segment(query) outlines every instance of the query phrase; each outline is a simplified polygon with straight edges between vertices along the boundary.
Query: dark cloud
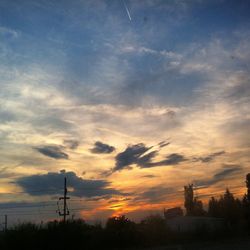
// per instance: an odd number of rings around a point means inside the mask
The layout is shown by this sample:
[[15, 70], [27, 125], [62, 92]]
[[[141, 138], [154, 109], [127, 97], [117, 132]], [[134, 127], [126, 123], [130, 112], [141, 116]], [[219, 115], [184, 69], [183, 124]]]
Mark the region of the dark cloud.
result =
[[174, 188], [170, 187], [154, 186], [156, 187], [152, 187], [141, 193], [136, 195], [136, 197], [132, 200], [135, 201], [141, 201], [154, 202], [158, 202], [162, 201], [168, 196], [174, 194], [178, 193], [177, 192]]
[[123, 152], [119, 153], [116, 157], [116, 164], [112, 172], [117, 171], [124, 169], [128, 169], [131, 168], [131, 165], [134, 164], [141, 168], [148, 168], [162, 166], [172, 165], [176, 165], [186, 160], [184, 156], [180, 154], [174, 153], [167, 156], [165, 160], [153, 162], [159, 151], [160, 150], [156, 150], [149, 152], [148, 151], [154, 147], [147, 147], [142, 143], [134, 145], [133, 145], [127, 147]]
[[182, 162], [187, 160], [183, 155], [175, 153], [168, 155], [166, 159], [161, 161], [155, 162], [152, 163], [147, 166], [148, 167], [164, 166], [169, 165], [177, 165]]
[[169, 145], [170, 143], [171, 142], [163, 141], [159, 143], [158, 142], [158, 146], [161, 148], [162, 148]]
[[[133, 164], [137, 164], [141, 156], [153, 147], [147, 147], [142, 143], [140, 143], [138, 144], [128, 146], [125, 150], [117, 155], [115, 159], [116, 160], [116, 164], [114, 169], [112, 170], [116, 171], [121, 170], [125, 168], [129, 168], [129, 166]], [[145, 156], [148, 157], [149, 159], [149, 156]]]
[[152, 161], [155, 157], [156, 155], [157, 157], [158, 151], [156, 150], [151, 152], [150, 152], [139, 158], [138, 157], [137, 164], [138, 166], [142, 168], [152, 167], [154, 165], [152, 164], [157, 164], [157, 161], [156, 163], [152, 163]]
[[144, 178], [154, 178], [158, 176], [155, 175], [150, 174], [142, 176]]
[[74, 139], [70, 140], [64, 140], [64, 145], [69, 148], [71, 149], [75, 149], [79, 146], [79, 142], [76, 140], [72, 140]]
[[52, 146], [48, 146], [34, 147], [34, 149], [35, 149], [42, 154], [49, 157], [56, 159], [67, 159], [69, 158], [67, 154], [61, 150], [64, 148], [62, 146], [54, 145]]
[[107, 154], [112, 153], [115, 149], [114, 147], [107, 144], [103, 143], [99, 141], [97, 141], [96, 143], [95, 141], [94, 148], [90, 149], [91, 152], [97, 154]]
[[78, 176], [73, 172], [69, 172], [61, 171], [60, 173], [54, 172], [50, 172], [46, 174], [40, 175], [34, 175], [23, 177], [17, 179], [16, 183], [24, 189], [24, 191], [33, 196], [48, 195], [56, 194], [58, 195], [62, 194], [63, 190], [64, 177], [67, 177], [68, 190], [70, 190], [69, 195], [81, 197], [90, 197], [110, 195], [110, 196], [118, 194], [121, 195], [119, 191], [112, 188], [109, 188], [110, 182], [103, 180], [96, 180], [84, 179]]
[[195, 185], [199, 187], [205, 188], [217, 183], [225, 179], [235, 173], [239, 173], [242, 169], [243, 168], [239, 165], [224, 165], [224, 168], [219, 172], [215, 174], [214, 175], [211, 179], [207, 179], [199, 180], [194, 181]]
[[226, 153], [225, 151], [218, 151], [220, 152], [216, 152], [204, 157], [198, 157], [198, 158], [196, 157], [193, 159], [195, 162], [200, 161], [204, 163], [209, 162], [213, 160], [215, 159], [213, 158], [215, 158]]
[[229, 175], [233, 174], [231, 173], [239, 172], [241, 169], [241, 167], [237, 165], [234, 165], [236, 166], [226, 169], [222, 170], [222, 171], [217, 173], [217, 174], [214, 175], [214, 179], [220, 180], [223, 179]]

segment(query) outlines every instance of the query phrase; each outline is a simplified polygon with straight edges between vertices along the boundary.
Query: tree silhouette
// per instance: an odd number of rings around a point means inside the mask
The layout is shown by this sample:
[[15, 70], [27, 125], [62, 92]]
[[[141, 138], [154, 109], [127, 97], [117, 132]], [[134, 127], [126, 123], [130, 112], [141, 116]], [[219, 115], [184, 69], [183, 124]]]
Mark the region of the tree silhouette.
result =
[[136, 225], [135, 223], [131, 221], [123, 215], [122, 216], [118, 216], [112, 217], [107, 220], [106, 227], [107, 238], [111, 243], [111, 245], [119, 246], [120, 247], [127, 246], [135, 244], [136, 240]]
[[[10, 227], [6, 232], [0, 232], [0, 249], [9, 249], [42, 250], [83, 249], [87, 250], [102, 249], [119, 249], [123, 248], [130, 249], [138, 249], [139, 247], [163, 245], [169, 243], [185, 241], [185, 240], [196, 241], [205, 237], [208, 239], [214, 238], [215, 232], [199, 229], [202, 233], [197, 236], [197, 232], [178, 232], [172, 231], [167, 227], [165, 219], [159, 215], [151, 215], [147, 217], [139, 223], [133, 222], [123, 215], [114, 217], [108, 219], [105, 227], [99, 225], [91, 225], [87, 223], [82, 219], [68, 220], [64, 223], [60, 221], [52, 221], [39, 225], [31, 223], [25, 223]], [[216, 238], [238, 236], [242, 237], [242, 233], [250, 233], [250, 173], [246, 177], [246, 183], [247, 191], [242, 200], [235, 197], [228, 189], [218, 198], [211, 197], [208, 204], [208, 216], [222, 218], [228, 222], [216, 231]], [[193, 185], [191, 184], [184, 187], [185, 203], [188, 216], [200, 216], [205, 214], [202, 202], [194, 197]], [[211, 222], [218, 220], [211, 220]]]
[[219, 201], [213, 197], [211, 197], [210, 201], [209, 199], [208, 208], [208, 215], [212, 217], [214, 217], [221, 218], [222, 216], [222, 211]]
[[242, 202], [241, 200], [235, 198], [233, 194], [228, 190], [230, 189], [226, 189], [225, 193], [221, 196], [219, 200], [218, 200], [213, 197], [209, 200], [208, 209], [208, 215], [214, 217], [220, 218], [224, 218], [229, 224], [230, 226], [234, 226], [239, 223], [242, 218], [243, 211], [243, 207]]
[[247, 195], [247, 201], [250, 202], [250, 174], [249, 172], [246, 176], [246, 182], [247, 192], [246, 197]]
[[247, 192], [244, 196], [242, 202], [244, 216], [246, 223], [247, 227], [250, 228], [250, 173], [246, 175], [246, 182]]
[[148, 245], [154, 245], [161, 244], [165, 242], [168, 235], [165, 219], [159, 215], [155, 214], [157, 215], [150, 215], [141, 221], [141, 223], [137, 226], [139, 226], [139, 230], [141, 234], [142, 239], [148, 243]]
[[188, 184], [190, 185], [184, 186], [184, 199], [185, 197], [184, 205], [186, 209], [186, 215], [189, 216], [193, 214], [194, 204], [194, 199], [193, 184]]
[[194, 198], [193, 184], [188, 184], [190, 185], [184, 186], [184, 199], [185, 197], [184, 205], [186, 209], [186, 215], [189, 216], [204, 216], [206, 213], [204, 209], [203, 210], [203, 205], [202, 201], [201, 201], [196, 198]]

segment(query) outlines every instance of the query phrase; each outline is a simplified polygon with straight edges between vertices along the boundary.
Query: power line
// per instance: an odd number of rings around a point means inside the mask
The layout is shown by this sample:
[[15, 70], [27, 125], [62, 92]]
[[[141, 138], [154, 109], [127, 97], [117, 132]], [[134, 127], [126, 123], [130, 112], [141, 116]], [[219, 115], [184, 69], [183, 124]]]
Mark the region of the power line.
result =
[[[14, 212], [11, 211], [7, 213], [9, 214], [14, 215], [32, 215], [47, 214], [53, 214], [57, 211], [55, 210], [50, 209], [46, 210], [39, 211], [29, 212], [23, 211], [16, 212], [12, 211]], [[87, 208], [85, 207], [76, 207], [74, 208], [69, 209], [72, 211], [79, 211], [84, 210]], [[4, 216], [4, 214], [0, 214], [0, 216]]]
[[56, 208], [56, 204], [45, 204], [37, 205], [33, 204], [35, 205], [30, 205], [14, 206], [8, 206], [0, 207], [0, 210], [11, 209], [16, 209], [29, 208], [44, 207], [51, 206], [55, 206]]
[[[55, 202], [53, 201], [49, 201], [39, 204], [27, 204], [27, 205], [25, 204], [21, 205], [23, 204], [18, 204], [18, 202], [15, 206], [15, 204], [9, 205], [3, 205], [1, 208], [1, 202], [0, 205], [0, 210], [11, 209], [16, 209], [29, 208], [44, 207], [53, 206], [57, 206], [57, 203], [52, 204], [49, 202]], [[72, 200], [72, 202], [77, 202], [79, 203], [85, 201], [83, 200]]]
[[[15, 215], [24, 216], [39, 215], [53, 215], [55, 214], [55, 210], [51, 211], [53, 212], [47, 212], [39, 213], [41, 212], [29, 213], [19, 213], [21, 212], [17, 213], [8, 213], [8, 215], [17, 216]], [[4, 216], [3, 214], [2, 216]]]
[[[25, 191], [9, 192], [5, 193], [1, 192], [0, 195], [10, 195], [14, 194], [12, 195], [19, 194], [27, 194], [32, 195], [34, 193], [52, 192], [56, 192], [54, 191], [59, 192], [54, 194], [60, 194], [58, 193], [64, 190], [62, 189], [40, 189], [38, 190], [31, 190]], [[94, 190], [98, 188], [96, 188], [84, 188], [84, 190]], [[70, 193], [74, 193], [75, 192], [69, 191], [66, 192]], [[45, 193], [44, 195], [46, 195]]]
[[[1, 208], [0, 206], [0, 209], [4, 210], [8, 209], [14, 209], [14, 211], [7, 211], [12, 215], [19, 215], [24, 216], [29, 215], [27, 216], [36, 215], [41, 215], [50, 214], [50, 215], [53, 213], [58, 212], [60, 216], [63, 216], [63, 220], [65, 223], [66, 219], [66, 216], [69, 215], [69, 211], [67, 205], [67, 200], [71, 198], [66, 196], [68, 191], [67, 188], [67, 180], [65, 176], [64, 181], [64, 193], [63, 197], [59, 197], [59, 199], [57, 203], [58, 207], [58, 210], [45, 210], [43, 209], [42, 211], [32, 212], [20, 211], [20, 209], [48, 207], [51, 206], [56, 206], [56, 204], [50, 204], [50, 202], [46, 202], [39, 204], [25, 204], [17, 206], [13, 206], [16, 204], [12, 204], [11, 206], [5, 206]], [[61, 200], [63, 200], [63, 212], [60, 211], [59, 202]], [[82, 210], [87, 208], [76, 207], [71, 209], [73, 210], [72, 211]], [[15, 212], [18, 208], [19, 212]], [[24, 193], [22, 192], [15, 192], [18, 193]], [[5, 218], [7, 218], [6, 215]], [[41, 191], [40, 189], [39, 192]]]
[[14, 194], [12, 195], [19, 194], [28, 194], [32, 195], [32, 193], [38, 193], [49, 192], [53, 192], [57, 191], [59, 192], [63, 190], [61, 189], [41, 189], [39, 190], [34, 190], [24, 191], [12, 192], [4, 193], [0, 193], [0, 195], [9, 195]]

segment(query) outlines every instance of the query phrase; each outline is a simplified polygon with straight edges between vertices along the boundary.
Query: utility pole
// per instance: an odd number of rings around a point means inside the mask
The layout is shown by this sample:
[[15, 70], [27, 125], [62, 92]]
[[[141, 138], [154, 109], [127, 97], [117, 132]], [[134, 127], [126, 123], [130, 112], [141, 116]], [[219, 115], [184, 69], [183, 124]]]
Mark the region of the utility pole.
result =
[[62, 216], [63, 216], [63, 221], [65, 224], [66, 220], [66, 216], [69, 215], [69, 211], [67, 207], [67, 200], [71, 198], [69, 197], [67, 197], [67, 180], [65, 176], [64, 181], [64, 195], [63, 197], [59, 197], [59, 201], [62, 200], [63, 200], [63, 212], [60, 212], [60, 208], [59, 211], [59, 215]]
[[5, 233], [7, 230], [7, 224], [8, 226], [7, 222], [7, 218], [8, 220], [7, 215], [5, 215], [4, 229]]
[[249, 203], [250, 201], [250, 173], [246, 175], [246, 180], [247, 194], [247, 199]]

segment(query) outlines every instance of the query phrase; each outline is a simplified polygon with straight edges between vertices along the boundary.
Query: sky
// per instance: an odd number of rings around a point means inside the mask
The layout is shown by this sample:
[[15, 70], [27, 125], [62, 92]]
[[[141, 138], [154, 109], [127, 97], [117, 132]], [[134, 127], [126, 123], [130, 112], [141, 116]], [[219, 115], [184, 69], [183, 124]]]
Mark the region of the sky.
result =
[[205, 205], [211, 196], [219, 197], [227, 187], [239, 198], [245, 193], [245, 175], [250, 172], [250, 113], [250, 1], [216, 0], [78, 0], [71, 1], [41, 0], [0, 0], [0, 163], [0, 224], [4, 214], [8, 214], [10, 221], [37, 220], [35, 221], [58, 219], [56, 200], [63, 194], [63, 179], [67, 177], [70, 215], [90, 221], [103, 220], [107, 217], [124, 214], [135, 221], [153, 212], [162, 212], [164, 208], [183, 206], [183, 186], [192, 182], [196, 189], [195, 194]]

